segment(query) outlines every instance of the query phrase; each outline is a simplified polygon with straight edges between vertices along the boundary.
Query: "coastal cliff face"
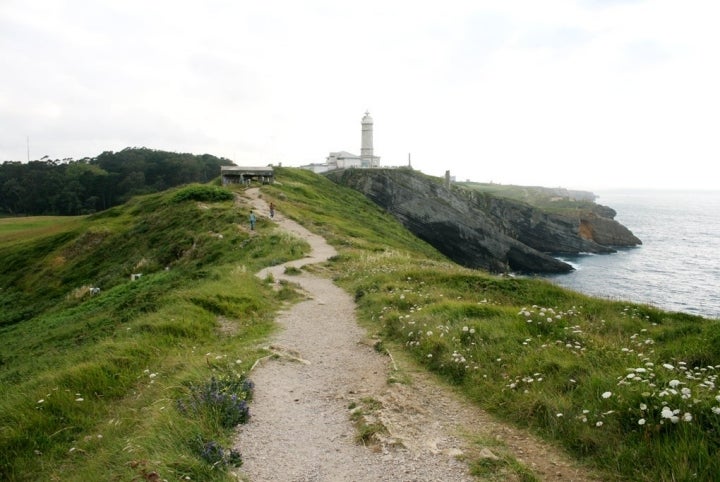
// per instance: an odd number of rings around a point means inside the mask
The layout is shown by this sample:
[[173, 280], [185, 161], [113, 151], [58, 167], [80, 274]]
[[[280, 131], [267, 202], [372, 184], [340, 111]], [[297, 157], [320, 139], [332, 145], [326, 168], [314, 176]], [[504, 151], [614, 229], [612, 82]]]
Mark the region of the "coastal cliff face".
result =
[[571, 266], [549, 255], [548, 253], [609, 253], [614, 251], [611, 246], [633, 246], [641, 243], [629, 230], [612, 219], [615, 213], [611, 209], [596, 205], [597, 209], [572, 216], [548, 213], [521, 202], [459, 188], [448, 189], [435, 179], [408, 169], [355, 169], [329, 172], [325, 175], [333, 181], [360, 191], [395, 217], [413, 233], [459, 264], [495, 272], [566, 272], [572, 270]]

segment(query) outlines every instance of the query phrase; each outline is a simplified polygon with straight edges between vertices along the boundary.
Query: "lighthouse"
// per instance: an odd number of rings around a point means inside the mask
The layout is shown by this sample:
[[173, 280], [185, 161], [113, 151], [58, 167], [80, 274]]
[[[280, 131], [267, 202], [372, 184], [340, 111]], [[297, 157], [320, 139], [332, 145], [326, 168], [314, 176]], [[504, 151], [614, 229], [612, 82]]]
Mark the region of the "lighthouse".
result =
[[361, 152], [359, 156], [355, 154], [345, 151], [331, 151], [326, 159], [326, 162], [309, 164], [301, 167], [318, 173], [325, 172], [337, 169], [364, 168], [378, 168], [380, 165], [380, 157], [374, 155], [373, 142], [373, 120], [370, 116], [369, 111], [366, 111], [364, 116], [361, 121]]
[[367, 110], [361, 122], [362, 129], [361, 132], [361, 153], [360, 155], [362, 167], [379, 167], [379, 157], [374, 156], [373, 149], [373, 121], [368, 111]]

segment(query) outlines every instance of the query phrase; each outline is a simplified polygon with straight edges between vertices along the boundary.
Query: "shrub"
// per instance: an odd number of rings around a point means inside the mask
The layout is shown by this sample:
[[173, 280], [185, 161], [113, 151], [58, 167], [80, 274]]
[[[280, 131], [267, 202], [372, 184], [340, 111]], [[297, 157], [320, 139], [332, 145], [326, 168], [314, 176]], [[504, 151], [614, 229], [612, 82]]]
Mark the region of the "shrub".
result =
[[197, 437], [192, 444], [195, 450], [204, 461], [214, 467], [225, 467], [229, 466], [238, 467], [242, 466], [242, 458], [240, 453], [234, 449], [227, 449], [217, 442], [213, 440], [207, 441], [201, 437]]
[[247, 422], [250, 417], [248, 403], [252, 398], [254, 384], [243, 375], [230, 374], [219, 378], [212, 377], [210, 381], [201, 385], [191, 385], [188, 397], [178, 400], [177, 405], [179, 411], [184, 414], [193, 415], [199, 415], [204, 414], [216, 420], [222, 427], [231, 428]]

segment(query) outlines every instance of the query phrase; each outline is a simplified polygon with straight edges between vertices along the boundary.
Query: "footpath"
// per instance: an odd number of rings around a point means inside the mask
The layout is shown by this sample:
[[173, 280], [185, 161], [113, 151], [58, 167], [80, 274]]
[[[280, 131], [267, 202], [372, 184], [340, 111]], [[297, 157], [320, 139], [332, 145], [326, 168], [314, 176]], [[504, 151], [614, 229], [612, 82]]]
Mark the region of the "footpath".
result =
[[[484, 457], [500, 471], [487, 480], [521, 480], [520, 476], [498, 459], [508, 455], [526, 467], [542, 480], [581, 481], [596, 480], [556, 449], [524, 432], [497, 422], [481, 410], [462, 400], [430, 375], [404, 359], [394, 360], [377, 352], [357, 322], [353, 299], [329, 279], [302, 271], [297, 275], [285, 275], [285, 268], [323, 262], [337, 253], [321, 238], [276, 211], [274, 220], [280, 228], [307, 241], [313, 249], [308, 257], [265, 269], [256, 275], [263, 279], [286, 280], [300, 286], [308, 298], [278, 315], [280, 330], [270, 340], [268, 348], [274, 355], [264, 359], [249, 374], [255, 384], [250, 423], [239, 427], [234, 446], [244, 456], [240, 476], [253, 482], [272, 481], [374, 482], [379, 481], [466, 481], [481, 480], [471, 475], [466, 461]], [[364, 423], [385, 427], [378, 441], [367, 446], [357, 441], [358, 431], [351, 419], [354, 407], [361, 407], [368, 416]], [[269, 208], [256, 189], [249, 189], [246, 200], [259, 216], [269, 216]], [[397, 368], [397, 361], [405, 383], [388, 383], [389, 377]], [[479, 445], [477, 440], [486, 441], [487, 446]]]

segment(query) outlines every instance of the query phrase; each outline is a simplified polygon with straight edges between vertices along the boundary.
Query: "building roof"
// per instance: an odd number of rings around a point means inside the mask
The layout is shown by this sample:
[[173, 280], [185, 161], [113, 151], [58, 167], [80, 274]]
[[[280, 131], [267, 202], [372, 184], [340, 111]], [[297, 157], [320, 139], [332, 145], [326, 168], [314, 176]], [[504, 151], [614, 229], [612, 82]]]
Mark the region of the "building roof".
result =
[[274, 171], [272, 166], [221, 166], [221, 174], [229, 174], [238, 173], [236, 174], [249, 173], [258, 174], [267, 173], [272, 174]]
[[329, 156], [333, 157], [342, 158], [357, 158], [361, 157], [346, 151], [338, 151], [336, 152], [330, 152]]

